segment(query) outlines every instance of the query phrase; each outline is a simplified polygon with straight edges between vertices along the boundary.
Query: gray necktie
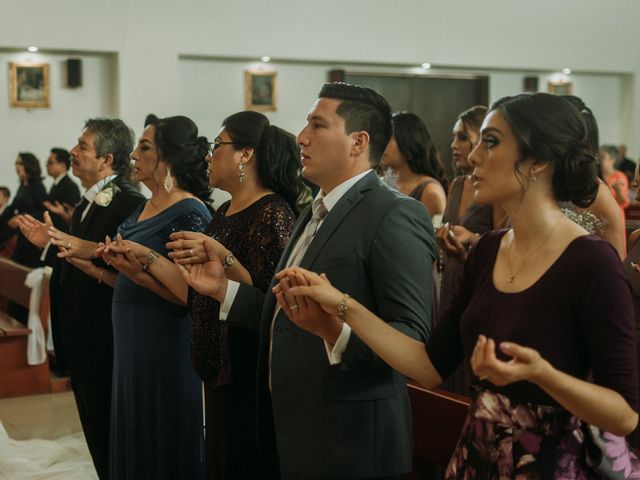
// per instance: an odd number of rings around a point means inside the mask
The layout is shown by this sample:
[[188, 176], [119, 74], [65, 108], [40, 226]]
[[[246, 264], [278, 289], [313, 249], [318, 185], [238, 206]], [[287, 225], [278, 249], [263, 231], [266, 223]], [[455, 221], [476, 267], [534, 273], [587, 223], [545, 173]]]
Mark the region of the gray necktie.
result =
[[[316, 198], [312, 205], [312, 216], [291, 252], [287, 261], [286, 268], [299, 265], [314, 237], [321, 223], [328, 213], [328, 211], [321, 198]], [[270, 339], [273, 337], [273, 330], [276, 318], [281, 309], [280, 305], [276, 303], [270, 329]], [[268, 377], [269, 388], [271, 391], [271, 354], [272, 344], [270, 340], [269, 349], [269, 379]]]
[[319, 198], [314, 200], [312, 207], [312, 217], [308, 223], [293, 249], [286, 264], [287, 267], [295, 266], [299, 265], [315, 235], [318, 229], [320, 224], [324, 219], [328, 213], [328, 211], [321, 198]]

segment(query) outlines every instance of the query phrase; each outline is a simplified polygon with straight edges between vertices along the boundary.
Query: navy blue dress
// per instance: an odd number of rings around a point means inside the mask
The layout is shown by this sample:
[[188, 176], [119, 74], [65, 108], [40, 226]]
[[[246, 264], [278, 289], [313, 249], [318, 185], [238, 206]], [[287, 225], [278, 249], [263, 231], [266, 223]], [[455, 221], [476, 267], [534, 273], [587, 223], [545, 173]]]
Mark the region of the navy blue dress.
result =
[[[186, 308], [169, 302], [147, 289], [136, 284], [123, 274], [119, 274], [113, 296], [114, 357], [110, 456], [110, 474], [112, 479], [203, 479], [203, 434], [201, 382], [191, 366], [190, 353], [191, 322]], [[119, 231], [123, 238], [142, 244], [165, 256], [168, 252], [166, 246], [170, 233], [185, 230], [201, 232], [211, 220], [211, 215], [204, 205], [193, 199], [184, 199], [155, 216], [138, 222], [144, 203], [120, 226]]]

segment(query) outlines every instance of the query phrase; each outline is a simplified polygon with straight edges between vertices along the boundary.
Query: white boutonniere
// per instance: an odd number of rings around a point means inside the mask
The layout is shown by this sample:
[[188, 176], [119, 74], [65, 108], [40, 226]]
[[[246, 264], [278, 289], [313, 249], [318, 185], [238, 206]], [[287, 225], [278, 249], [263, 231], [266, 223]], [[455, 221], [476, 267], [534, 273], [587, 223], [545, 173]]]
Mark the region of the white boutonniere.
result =
[[96, 195], [95, 200], [94, 200], [97, 205], [103, 207], [107, 207], [111, 202], [115, 194], [120, 190], [118, 186], [112, 182], [109, 182], [106, 186], [101, 189]]

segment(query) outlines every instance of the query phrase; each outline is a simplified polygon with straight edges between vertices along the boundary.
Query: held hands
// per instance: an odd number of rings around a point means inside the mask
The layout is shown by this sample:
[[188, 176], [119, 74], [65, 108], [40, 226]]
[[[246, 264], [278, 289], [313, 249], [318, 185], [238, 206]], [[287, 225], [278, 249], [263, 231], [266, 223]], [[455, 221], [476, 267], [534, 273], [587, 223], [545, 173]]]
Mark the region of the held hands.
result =
[[173, 259], [176, 264], [183, 265], [200, 264], [208, 261], [208, 256], [205, 248], [205, 244], [209, 244], [216, 256], [222, 261], [226, 255], [228, 251], [224, 246], [214, 239], [204, 234], [195, 232], [185, 231], [170, 234], [171, 241], [166, 244], [167, 248], [174, 251], [169, 253], [169, 257]]
[[147, 274], [142, 271], [142, 264], [134, 252], [134, 247], [139, 254], [142, 246], [133, 242], [124, 241], [119, 233], [112, 242], [109, 236], [105, 237], [105, 244], [100, 246], [96, 251], [102, 258], [104, 262], [112, 266], [135, 282], [140, 283], [142, 278]]
[[272, 289], [279, 304], [289, 319], [299, 327], [323, 339], [330, 344], [335, 344], [342, 330], [342, 321], [336, 316], [338, 303], [344, 298], [343, 294], [332, 286], [324, 274], [320, 275], [300, 268], [296, 267], [286, 269], [278, 273], [275, 278], [280, 282]]
[[222, 263], [216, 253], [214, 247], [211, 242], [205, 242], [203, 246], [206, 257], [203, 263], [194, 264], [175, 262], [182, 274], [186, 282], [195, 290], [199, 293], [213, 298], [221, 302], [223, 302], [227, 289], [228, 283]]
[[49, 234], [49, 229], [54, 226], [47, 211], [44, 214], [44, 223], [39, 221], [30, 215], [26, 214], [17, 216], [17, 225], [26, 239], [31, 243], [38, 247], [43, 248], [49, 243], [50, 239]]
[[488, 338], [480, 334], [471, 357], [471, 367], [474, 374], [481, 380], [487, 380], [498, 386], [504, 386], [519, 381], [529, 381], [536, 384], [549, 366], [536, 350], [508, 342], [501, 342], [499, 348], [505, 355], [513, 357], [508, 361], [499, 360], [496, 356], [494, 340]]

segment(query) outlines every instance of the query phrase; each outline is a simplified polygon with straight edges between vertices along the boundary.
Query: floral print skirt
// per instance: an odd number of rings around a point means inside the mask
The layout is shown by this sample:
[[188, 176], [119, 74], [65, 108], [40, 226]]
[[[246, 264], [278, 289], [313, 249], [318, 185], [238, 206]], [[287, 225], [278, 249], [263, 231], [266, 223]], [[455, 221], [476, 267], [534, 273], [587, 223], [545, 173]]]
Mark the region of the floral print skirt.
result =
[[525, 403], [516, 403], [506, 396], [483, 389], [471, 406], [456, 448], [445, 473], [445, 479], [472, 479], [495, 480], [511, 479], [528, 480], [582, 480], [603, 478], [587, 466], [580, 420], [562, 408]]

